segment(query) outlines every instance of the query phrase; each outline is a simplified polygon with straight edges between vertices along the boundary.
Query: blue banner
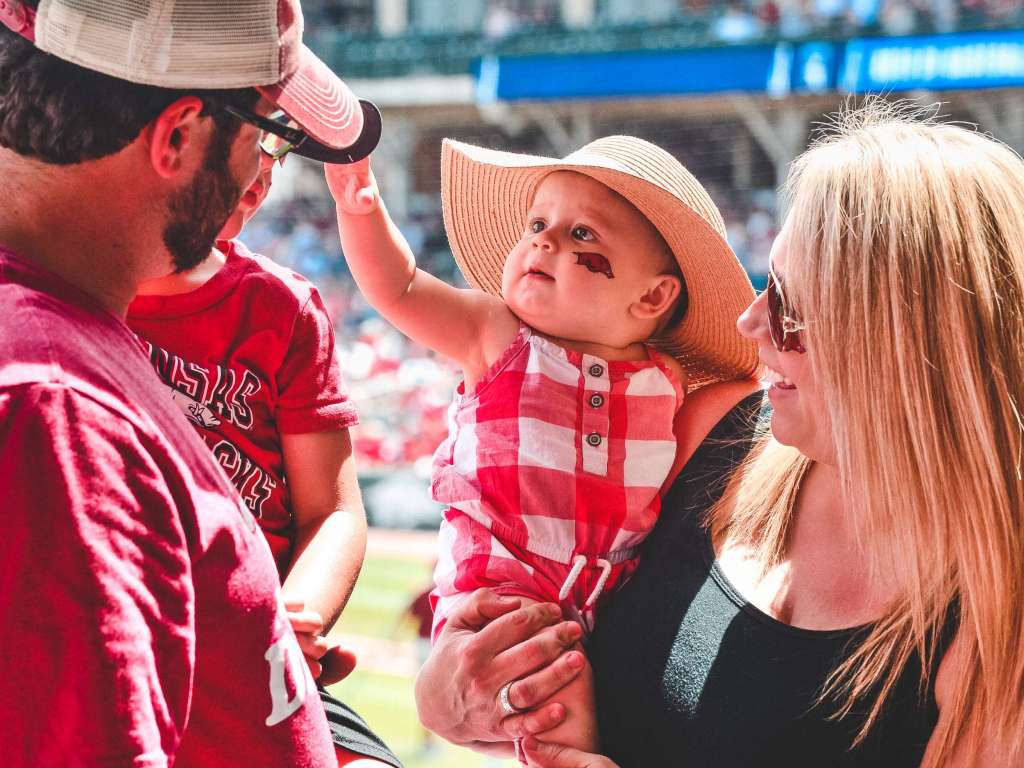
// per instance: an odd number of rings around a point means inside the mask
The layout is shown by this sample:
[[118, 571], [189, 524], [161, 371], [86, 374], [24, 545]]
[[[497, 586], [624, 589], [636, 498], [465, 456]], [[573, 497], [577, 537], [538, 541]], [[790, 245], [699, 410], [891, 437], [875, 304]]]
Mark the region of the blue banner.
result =
[[848, 92], [859, 92], [924, 88], [933, 90], [1015, 86], [1024, 84], [1024, 30], [1001, 31], [898, 38], [855, 39], [848, 42], [839, 87]]
[[480, 62], [478, 73], [478, 102], [499, 101], [641, 97], [726, 92], [767, 92], [774, 74], [776, 84], [771, 91], [789, 90], [789, 72], [781, 79], [777, 69], [777, 52], [775, 45], [756, 45], [675, 51], [564, 55], [510, 56], [486, 58]]

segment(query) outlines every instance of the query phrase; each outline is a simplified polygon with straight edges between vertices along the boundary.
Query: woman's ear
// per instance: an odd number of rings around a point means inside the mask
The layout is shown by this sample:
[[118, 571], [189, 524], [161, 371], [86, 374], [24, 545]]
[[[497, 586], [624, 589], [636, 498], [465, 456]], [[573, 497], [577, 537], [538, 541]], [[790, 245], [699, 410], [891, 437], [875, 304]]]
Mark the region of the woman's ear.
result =
[[143, 137], [147, 144], [148, 154], [151, 164], [158, 175], [166, 179], [173, 177], [182, 167], [184, 155], [194, 147], [200, 123], [203, 103], [197, 96], [186, 96], [177, 100], [164, 109], [143, 131]]
[[662, 274], [655, 277], [651, 285], [645, 293], [629, 307], [634, 317], [643, 320], [657, 319], [672, 307], [681, 293], [681, 281], [673, 275]]

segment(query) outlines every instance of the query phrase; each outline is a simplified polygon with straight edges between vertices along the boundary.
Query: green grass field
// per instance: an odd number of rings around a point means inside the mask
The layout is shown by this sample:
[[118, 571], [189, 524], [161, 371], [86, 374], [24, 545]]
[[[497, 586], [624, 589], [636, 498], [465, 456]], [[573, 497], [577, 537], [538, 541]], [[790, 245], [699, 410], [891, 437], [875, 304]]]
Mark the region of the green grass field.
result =
[[354, 592], [334, 632], [355, 649], [361, 662], [349, 678], [332, 687], [332, 692], [359, 712], [402, 760], [406, 768], [450, 766], [454, 768], [513, 768], [519, 764], [513, 761], [497, 761], [449, 744], [434, 737], [431, 751], [425, 750], [425, 731], [418, 723], [413, 696], [413, 683], [416, 666], [415, 627], [411, 619], [403, 619], [403, 612], [413, 597], [430, 582], [430, 563], [422, 558], [373, 555], [371, 546]]

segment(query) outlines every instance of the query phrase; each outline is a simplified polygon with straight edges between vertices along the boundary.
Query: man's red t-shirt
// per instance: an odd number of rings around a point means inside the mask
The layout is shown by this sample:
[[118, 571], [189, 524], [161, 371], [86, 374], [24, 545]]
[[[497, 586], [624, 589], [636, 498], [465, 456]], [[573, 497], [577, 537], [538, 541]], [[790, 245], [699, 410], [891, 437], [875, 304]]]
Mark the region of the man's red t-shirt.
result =
[[3, 500], [0, 535], [0, 762], [9, 767], [75, 766], [325, 766], [337, 764], [320, 701], [280, 601], [277, 573], [264, 537], [202, 442], [167, 397], [137, 339], [125, 325], [72, 286], [0, 249], [0, 496]]
[[221, 269], [201, 287], [188, 293], [165, 296], [139, 296], [130, 305], [126, 322], [144, 341], [152, 363], [172, 398], [191, 420], [241, 494], [268, 539], [282, 578], [291, 560], [294, 531], [288, 487], [285, 480], [281, 442], [281, 434], [320, 432], [345, 428], [357, 423], [357, 412], [347, 397], [335, 350], [333, 326], [317, 290], [306, 279], [264, 257], [254, 256], [240, 241], [222, 243], [227, 258]]

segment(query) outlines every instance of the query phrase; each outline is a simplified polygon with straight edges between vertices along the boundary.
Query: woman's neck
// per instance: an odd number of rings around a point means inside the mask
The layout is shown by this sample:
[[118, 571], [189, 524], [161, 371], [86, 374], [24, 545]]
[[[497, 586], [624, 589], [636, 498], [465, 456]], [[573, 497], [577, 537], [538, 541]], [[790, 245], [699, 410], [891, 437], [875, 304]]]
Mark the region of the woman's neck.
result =
[[793, 512], [794, 517], [791, 529], [792, 535], [796, 534], [797, 528], [804, 527], [809, 531], [830, 531], [832, 536], [853, 536], [853, 520], [842, 497], [839, 475], [836, 467], [814, 460], [801, 481]]
[[787, 546], [787, 558], [792, 563], [811, 563], [814, 571], [820, 571], [823, 579], [830, 579], [845, 586], [844, 593], [851, 606], [857, 606], [864, 616], [880, 616], [898, 593], [895, 574], [878, 548], [880, 542], [865, 540], [863, 532], [858, 530], [858, 514], [863, 505], [855, 498], [844, 498], [837, 467], [815, 461], [804, 477], [797, 496]]

